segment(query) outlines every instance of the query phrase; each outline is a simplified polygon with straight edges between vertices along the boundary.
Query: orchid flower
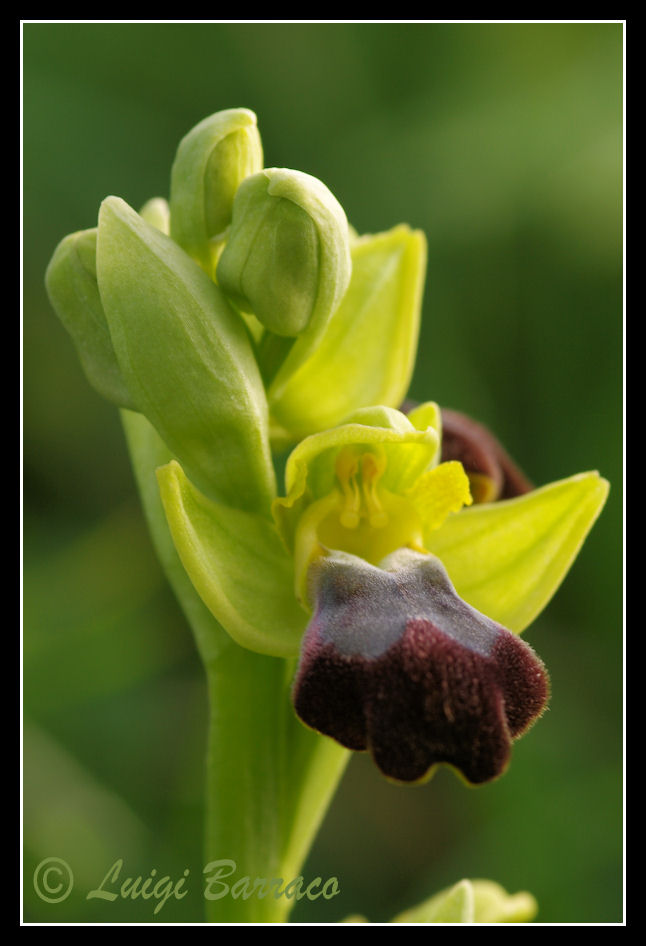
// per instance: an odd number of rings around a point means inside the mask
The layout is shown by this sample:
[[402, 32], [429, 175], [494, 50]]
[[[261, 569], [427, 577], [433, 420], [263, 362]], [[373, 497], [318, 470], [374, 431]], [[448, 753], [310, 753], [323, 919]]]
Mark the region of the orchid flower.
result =
[[[214, 718], [219, 739], [237, 715], [231, 703], [242, 691], [251, 694], [243, 711], [258, 722], [265, 710], [250, 681], [275, 679], [278, 695], [288, 674], [296, 717], [277, 711], [283, 725], [322, 734], [346, 749], [371, 752], [383, 774], [400, 782], [418, 782], [446, 763], [472, 784], [498, 777], [509, 763], [511, 744], [541, 715], [549, 695], [548, 672], [520, 635], [546, 606], [568, 571], [605, 501], [609, 485], [596, 472], [582, 473], [533, 490], [497, 442], [477, 424], [432, 402], [399, 411], [410, 385], [418, 337], [426, 259], [425, 236], [403, 224], [383, 233], [358, 236], [327, 186], [309, 175], [283, 168], [265, 168], [254, 114], [246, 109], [231, 109], [204, 120], [181, 141], [172, 171], [170, 202], [157, 197], [137, 212], [117, 196], [102, 201], [97, 227], [66, 236], [51, 259], [46, 281], [53, 307], [72, 336], [88, 378], [99, 392], [121, 408], [144, 503], [166, 570], [194, 627], [212, 686], [211, 699], [231, 701]], [[302, 751], [305, 807], [320, 816], [311, 787], [322, 775], [310, 759], [330, 740], [313, 735]], [[236, 672], [247, 679], [246, 690], [223, 676], [221, 628], [234, 643]], [[331, 755], [329, 786], [339, 778], [342, 755]], [[277, 456], [289, 448], [283, 487]], [[285, 757], [285, 785], [300, 784]], [[297, 864], [305, 847], [284, 842]]]
[[510, 741], [524, 732], [545, 707], [549, 688], [545, 668], [519, 635], [546, 605], [561, 582], [606, 498], [607, 484], [595, 472], [577, 475], [509, 500], [473, 505], [464, 466], [457, 461], [439, 462], [441, 412], [430, 402], [405, 415], [391, 408], [362, 409], [337, 428], [305, 438], [289, 456], [286, 473], [287, 496], [274, 501], [274, 525], [261, 517], [233, 519], [196, 489], [176, 462], [157, 471], [162, 497], [175, 543], [189, 576], [211, 610], [242, 646], [281, 656], [301, 655], [293, 696], [302, 721], [354, 750], [371, 750], [385, 774], [402, 781], [419, 781], [441, 761], [452, 765], [471, 782], [482, 782], [501, 774], [509, 760]]

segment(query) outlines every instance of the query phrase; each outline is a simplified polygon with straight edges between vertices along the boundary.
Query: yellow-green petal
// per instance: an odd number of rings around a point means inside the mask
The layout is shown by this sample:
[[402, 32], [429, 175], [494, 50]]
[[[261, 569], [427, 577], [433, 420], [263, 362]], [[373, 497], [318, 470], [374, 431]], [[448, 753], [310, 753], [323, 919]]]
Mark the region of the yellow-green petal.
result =
[[194, 487], [175, 460], [157, 470], [161, 497], [174, 544], [184, 567], [201, 599], [233, 639], [242, 646], [259, 653], [284, 657], [297, 656], [307, 617], [293, 596], [293, 567], [273, 525], [264, 518], [211, 501]]
[[423, 474], [407, 494], [419, 513], [425, 532], [431, 532], [440, 527], [451, 513], [455, 513], [472, 503], [468, 477], [459, 461], [448, 461], [439, 465]]
[[291, 547], [295, 526], [303, 510], [304, 504], [325, 497], [337, 487], [335, 462], [340, 450], [347, 446], [365, 447], [367, 451], [383, 451], [387, 461], [381, 482], [385, 488], [398, 495], [407, 491], [432, 463], [438, 451], [439, 437], [434, 428], [416, 429], [404, 414], [391, 408], [374, 407], [358, 410], [348, 418], [349, 422], [338, 427], [307, 437], [293, 450], [288, 459], [285, 476], [287, 497], [275, 500], [273, 510], [279, 530], [287, 545]]
[[311, 436], [302, 441], [290, 455], [286, 470], [286, 485], [289, 492], [297, 478], [298, 466], [305, 464], [309, 467], [310, 486], [315, 497], [326, 495], [335, 485], [335, 458], [339, 448], [350, 444], [383, 446], [388, 458], [388, 464], [384, 472], [382, 482], [385, 487], [396, 493], [401, 493], [410, 488], [418, 477], [427, 469], [437, 450], [439, 438], [434, 428], [429, 427], [423, 430], [415, 429], [404, 414], [391, 408], [381, 407], [362, 409], [351, 414], [343, 425]]
[[424, 535], [426, 548], [442, 560], [459, 595], [473, 607], [517, 633], [522, 632], [544, 608], [557, 590], [577, 555], [584, 540], [602, 509], [609, 490], [609, 483], [596, 472], [587, 472], [550, 484], [518, 498], [489, 504], [476, 505], [448, 518], [442, 527]]
[[407, 413], [408, 421], [417, 429], [424, 429], [431, 426], [437, 431], [441, 439], [442, 429], [442, 418], [440, 406], [435, 402], [429, 401], [418, 405]]
[[337, 425], [354, 409], [376, 403], [396, 407], [403, 401], [410, 383], [417, 345], [426, 262], [426, 242], [423, 234], [401, 225], [388, 232], [363, 237], [351, 247], [352, 274], [349, 286], [317, 346], [308, 357], [289, 377], [283, 372], [269, 390], [270, 410], [275, 423], [287, 430], [296, 438]]

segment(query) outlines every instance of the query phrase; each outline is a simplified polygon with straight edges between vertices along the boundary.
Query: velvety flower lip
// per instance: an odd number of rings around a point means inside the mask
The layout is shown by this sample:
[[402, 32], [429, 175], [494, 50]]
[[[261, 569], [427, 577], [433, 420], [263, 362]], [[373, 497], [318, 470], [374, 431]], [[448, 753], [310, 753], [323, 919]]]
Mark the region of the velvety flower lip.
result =
[[356, 751], [370, 751], [383, 774], [401, 782], [415, 782], [429, 775], [438, 763], [454, 766], [470, 784], [482, 783], [502, 775], [509, 761], [512, 740], [525, 732], [545, 708], [549, 693], [548, 677], [541, 661], [524, 641], [463, 602], [457, 595], [441, 562], [434, 556], [401, 549], [375, 567], [348, 553], [332, 553], [311, 569], [316, 606], [305, 635], [293, 695], [296, 712], [306, 724]]

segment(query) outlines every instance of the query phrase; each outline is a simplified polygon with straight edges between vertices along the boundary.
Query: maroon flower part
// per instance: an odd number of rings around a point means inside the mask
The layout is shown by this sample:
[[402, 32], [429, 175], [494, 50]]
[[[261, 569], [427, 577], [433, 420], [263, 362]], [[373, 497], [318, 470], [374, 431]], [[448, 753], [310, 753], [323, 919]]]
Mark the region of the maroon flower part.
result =
[[492, 433], [486, 427], [460, 412], [442, 408], [442, 448], [441, 461], [458, 460], [462, 463], [469, 477], [474, 501], [478, 502], [512, 498], [532, 490], [533, 486]]
[[[473, 502], [478, 503], [512, 498], [530, 492], [534, 487], [495, 436], [484, 426], [463, 413], [445, 408], [441, 408], [442, 429], [441, 462], [455, 460], [461, 462], [469, 479]], [[407, 413], [417, 406], [416, 402], [407, 399], [401, 407], [402, 412]]]
[[413, 782], [423, 778], [440, 762], [456, 767], [470, 783], [483, 783], [503, 774], [509, 760], [512, 740], [524, 733], [545, 708], [550, 688], [545, 667], [524, 641], [466, 604], [457, 595], [441, 562], [433, 556], [402, 549], [375, 567], [351, 555], [336, 553], [318, 563], [312, 576], [316, 589], [316, 608], [305, 635], [293, 695], [296, 712], [305, 724], [355, 751], [370, 751], [383, 774], [399, 781]]

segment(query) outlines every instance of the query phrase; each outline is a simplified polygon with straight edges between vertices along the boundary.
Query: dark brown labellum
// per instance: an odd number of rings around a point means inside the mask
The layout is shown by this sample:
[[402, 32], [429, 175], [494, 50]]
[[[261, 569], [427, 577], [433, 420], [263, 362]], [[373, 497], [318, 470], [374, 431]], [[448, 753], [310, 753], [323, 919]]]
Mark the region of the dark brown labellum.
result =
[[470, 607], [458, 597], [441, 562], [435, 557], [402, 549], [375, 567], [347, 554], [334, 553], [319, 564], [316, 579], [318, 590], [316, 611], [307, 629], [293, 692], [295, 709], [303, 722], [353, 750], [370, 751], [381, 772], [394, 779], [410, 783], [422, 779], [440, 762], [456, 767], [470, 783], [484, 783], [502, 774], [509, 761], [512, 740], [522, 734], [544, 710], [550, 690], [545, 667], [529, 646], [518, 637]]

